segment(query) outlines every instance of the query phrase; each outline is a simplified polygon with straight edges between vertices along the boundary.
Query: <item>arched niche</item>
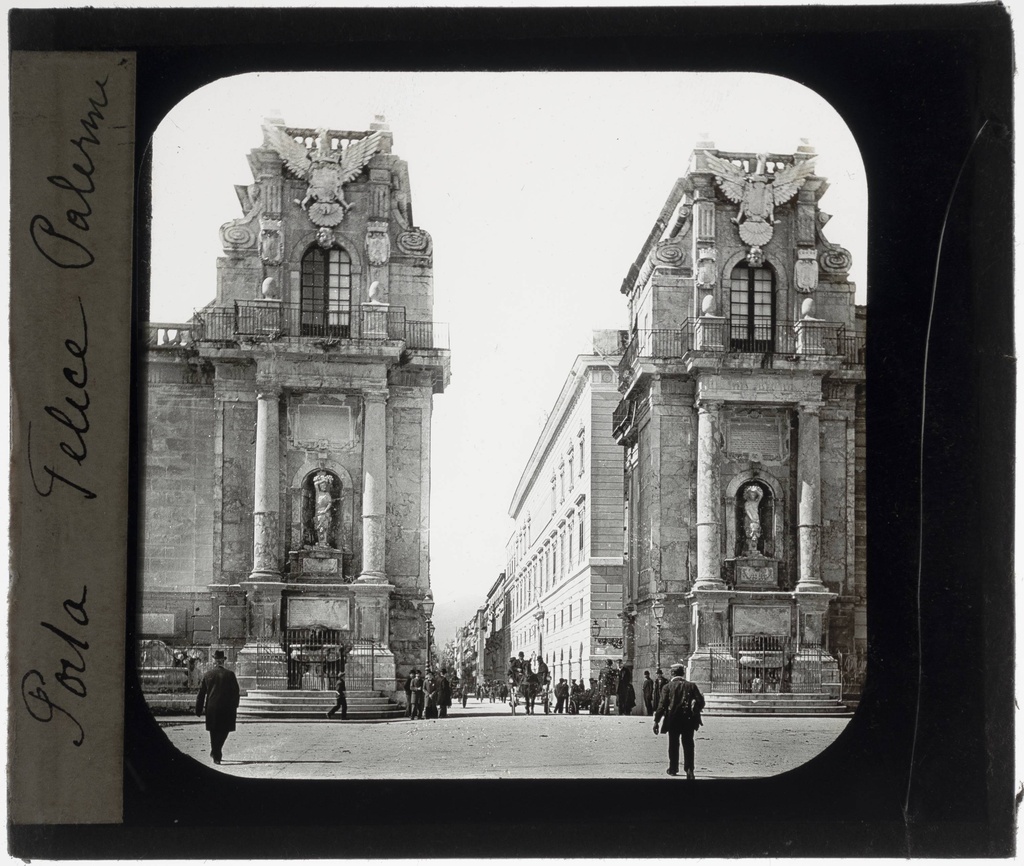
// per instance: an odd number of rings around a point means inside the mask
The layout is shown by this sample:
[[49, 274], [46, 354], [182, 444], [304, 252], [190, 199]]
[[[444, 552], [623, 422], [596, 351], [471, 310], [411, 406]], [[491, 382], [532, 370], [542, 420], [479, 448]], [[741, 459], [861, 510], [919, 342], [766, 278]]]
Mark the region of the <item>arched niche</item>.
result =
[[330, 549], [341, 550], [345, 556], [344, 560], [347, 566], [355, 551], [354, 526], [355, 489], [351, 475], [345, 467], [335, 461], [329, 459], [305, 462], [293, 476], [289, 490], [290, 500], [290, 528], [291, 550], [316, 549], [319, 541], [316, 531], [316, 476], [323, 472], [331, 478], [330, 498], [332, 502], [328, 540]]
[[726, 554], [728, 558], [749, 556], [746, 531], [748, 524], [748, 500], [745, 492], [750, 486], [760, 492], [756, 510], [761, 529], [755, 553], [770, 559], [782, 559], [783, 544], [784, 498], [782, 484], [772, 475], [762, 470], [740, 473], [731, 479], [723, 494], [723, 522], [726, 528]]

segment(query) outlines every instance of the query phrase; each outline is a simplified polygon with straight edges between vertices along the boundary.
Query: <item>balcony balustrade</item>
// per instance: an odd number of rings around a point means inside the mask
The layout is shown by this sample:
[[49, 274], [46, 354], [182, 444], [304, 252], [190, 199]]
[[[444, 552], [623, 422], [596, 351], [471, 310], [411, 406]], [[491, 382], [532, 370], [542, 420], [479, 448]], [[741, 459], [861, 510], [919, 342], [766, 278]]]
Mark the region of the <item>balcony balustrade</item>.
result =
[[665, 360], [682, 359], [691, 352], [714, 353], [727, 355], [745, 353], [798, 357], [839, 357], [844, 365], [863, 365], [865, 352], [865, 338], [863, 334], [852, 334], [840, 323], [808, 319], [798, 321], [795, 325], [763, 323], [745, 324], [741, 328], [727, 318], [710, 316], [687, 320], [680, 328], [635, 330], [624, 351], [619, 366], [620, 381], [629, 381], [638, 360]]
[[146, 323], [145, 345], [156, 348], [190, 346], [196, 343], [232, 344], [287, 339], [307, 340], [323, 346], [356, 341], [397, 341], [405, 343], [405, 349], [425, 350], [450, 348], [447, 323], [407, 320], [405, 307], [388, 305], [367, 304], [341, 309], [325, 309], [267, 299], [253, 299], [219, 307], [209, 307], [196, 312], [189, 323]]

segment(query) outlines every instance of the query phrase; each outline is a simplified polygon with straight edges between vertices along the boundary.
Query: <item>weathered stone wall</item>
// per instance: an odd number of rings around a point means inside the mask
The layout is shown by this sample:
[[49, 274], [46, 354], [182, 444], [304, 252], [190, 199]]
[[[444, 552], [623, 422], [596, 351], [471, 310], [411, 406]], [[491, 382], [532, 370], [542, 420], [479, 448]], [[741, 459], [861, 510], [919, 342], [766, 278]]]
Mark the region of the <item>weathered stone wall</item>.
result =
[[219, 403], [222, 459], [218, 467], [221, 496], [221, 515], [220, 572], [214, 582], [235, 584], [249, 576], [253, 566], [253, 521], [255, 456], [254, 439], [256, 420], [256, 401], [254, 392], [249, 400], [226, 400]]
[[390, 582], [403, 590], [417, 590], [422, 594], [427, 588], [426, 574], [421, 574], [423, 563], [420, 555], [425, 551], [424, 529], [430, 515], [424, 511], [425, 493], [430, 485], [429, 446], [424, 451], [424, 438], [430, 423], [430, 393], [428, 389], [399, 388], [392, 387], [387, 409], [387, 528], [386, 569]]
[[593, 470], [589, 484], [591, 541], [590, 555], [596, 557], [621, 557], [623, 546], [623, 522], [622, 517], [623, 501], [622, 450], [605, 431], [610, 431], [612, 413], [618, 402], [618, 395], [611, 381], [611, 372], [599, 369], [591, 374], [599, 380], [592, 384], [590, 429], [595, 432], [590, 437], [590, 459]]
[[141, 443], [144, 456], [141, 478], [141, 531], [146, 541], [141, 550], [141, 586], [154, 589], [189, 591], [209, 584], [213, 573], [214, 473], [214, 437], [216, 416], [212, 385], [207, 377], [196, 380], [196, 369], [184, 356], [152, 356], [145, 365], [148, 380], [143, 400]]

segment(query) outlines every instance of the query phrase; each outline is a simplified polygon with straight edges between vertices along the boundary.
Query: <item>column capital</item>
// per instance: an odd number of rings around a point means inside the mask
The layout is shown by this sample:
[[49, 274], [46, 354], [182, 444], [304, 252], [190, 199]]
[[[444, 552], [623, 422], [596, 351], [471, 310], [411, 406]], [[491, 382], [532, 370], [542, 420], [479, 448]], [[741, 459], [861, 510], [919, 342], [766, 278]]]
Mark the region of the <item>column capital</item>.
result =
[[365, 402], [370, 403], [386, 403], [389, 396], [389, 390], [385, 388], [381, 389], [365, 389], [362, 391], [362, 395]]
[[276, 399], [280, 397], [282, 393], [282, 387], [279, 383], [273, 382], [261, 382], [257, 381], [256, 388], [257, 399], [265, 400]]
[[721, 410], [725, 402], [717, 399], [699, 398], [695, 401], [695, 406], [701, 414], [713, 414], [717, 415]]
[[798, 404], [798, 408], [801, 415], [807, 414], [810, 415], [818, 415], [825, 404], [823, 401], [800, 401]]

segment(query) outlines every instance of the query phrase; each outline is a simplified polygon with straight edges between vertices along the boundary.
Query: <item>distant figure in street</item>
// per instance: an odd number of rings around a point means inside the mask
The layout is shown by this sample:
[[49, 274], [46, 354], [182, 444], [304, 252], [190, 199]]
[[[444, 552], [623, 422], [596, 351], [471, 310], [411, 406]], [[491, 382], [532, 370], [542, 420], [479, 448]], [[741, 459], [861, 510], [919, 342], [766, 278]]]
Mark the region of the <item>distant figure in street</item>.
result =
[[665, 719], [660, 731], [669, 735], [668, 751], [669, 761], [667, 773], [674, 776], [679, 774], [679, 746], [682, 739], [685, 772], [688, 780], [694, 779], [694, 733], [702, 724], [700, 713], [705, 705], [705, 700], [698, 687], [685, 679], [685, 665], [675, 663], [670, 670], [672, 677], [662, 691], [658, 708], [654, 717], [654, 734], [659, 733], [659, 721]]
[[423, 719], [424, 707], [424, 680], [419, 669], [414, 669], [412, 673], [412, 684], [411, 689], [412, 703], [411, 720]]
[[642, 682], [642, 695], [644, 714], [649, 716], [653, 714], [654, 710], [654, 684], [649, 671], [645, 670], [643, 674], [644, 678]]
[[239, 704], [240, 694], [238, 683], [234, 673], [224, 668], [225, 653], [219, 649], [214, 652], [215, 667], [208, 671], [202, 679], [196, 702], [196, 716], [206, 715], [206, 730], [210, 733], [211, 757], [215, 764], [221, 764], [223, 746], [229, 733], [236, 730], [236, 711]]
[[569, 688], [565, 678], [560, 678], [554, 689], [556, 704], [554, 712], [558, 714], [564, 713], [566, 701], [569, 695]]
[[464, 684], [461, 691], [461, 702], [464, 709], [467, 705], [467, 701], [470, 692], [470, 688], [468, 684]]
[[659, 705], [662, 691], [668, 681], [664, 676], [661, 668], [656, 670], [656, 675], [654, 681], [654, 695], [653, 700], [655, 709]]
[[498, 693], [499, 698], [503, 704], [506, 702], [509, 696], [509, 690], [506, 684], [502, 683], [499, 688]]
[[447, 668], [442, 668], [439, 675], [437, 684], [438, 696], [438, 710], [440, 718], [446, 718], [448, 709], [452, 704], [452, 691], [451, 684], [447, 676]]
[[347, 720], [347, 707], [345, 677], [343, 673], [339, 674], [336, 682], [337, 698], [336, 702], [333, 708], [326, 713], [327, 718], [331, 719], [340, 707], [341, 715], [342, 720]]
[[412, 684], [416, 672], [415, 669], [411, 671], [406, 680], [404, 689], [406, 696], [406, 716], [411, 718], [413, 706], [412, 697]]
[[596, 678], [590, 678], [589, 682], [590, 688], [590, 700], [589, 702], [590, 714], [599, 714], [601, 710], [601, 705], [603, 700], [598, 682]]
[[600, 714], [610, 714], [611, 697], [616, 694], [617, 688], [617, 674], [612, 662], [609, 658], [605, 667], [601, 671], [601, 705]]
[[428, 669], [423, 683], [425, 704], [423, 717], [427, 719], [434, 719], [438, 718], [438, 696], [439, 692], [438, 677], [432, 669]]
[[635, 693], [632, 683], [632, 675], [631, 668], [624, 665], [623, 660], [619, 658], [618, 662], [616, 695], [618, 715], [629, 715], [636, 704]]

